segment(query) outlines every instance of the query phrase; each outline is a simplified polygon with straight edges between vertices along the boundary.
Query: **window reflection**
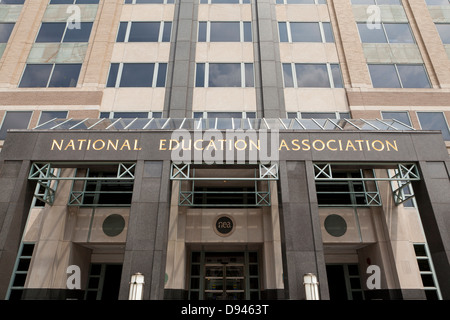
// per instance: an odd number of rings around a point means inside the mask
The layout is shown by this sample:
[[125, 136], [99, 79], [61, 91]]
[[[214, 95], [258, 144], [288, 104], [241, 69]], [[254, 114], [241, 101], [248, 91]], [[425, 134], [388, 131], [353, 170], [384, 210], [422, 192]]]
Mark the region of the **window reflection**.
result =
[[209, 63], [209, 80], [208, 87], [241, 87], [241, 77], [240, 64], [236, 63]]

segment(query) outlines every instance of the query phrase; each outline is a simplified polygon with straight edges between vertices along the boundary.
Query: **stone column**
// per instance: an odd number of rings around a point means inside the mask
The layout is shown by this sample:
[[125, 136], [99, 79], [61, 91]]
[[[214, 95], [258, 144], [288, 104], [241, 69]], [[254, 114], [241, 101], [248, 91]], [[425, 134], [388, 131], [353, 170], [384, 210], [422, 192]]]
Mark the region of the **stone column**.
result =
[[317, 201], [314, 178], [314, 172], [313, 165], [311, 161], [302, 162], [298, 161], [280, 161], [280, 192], [282, 204], [282, 210], [280, 215], [284, 262], [284, 274], [286, 293], [286, 299], [301, 300], [306, 298], [303, 282], [303, 276], [307, 273], [313, 273], [317, 275], [319, 283], [320, 299], [324, 300], [329, 299], [326, 271]]
[[132, 275], [138, 272], [143, 273], [145, 280], [143, 300], [154, 300], [163, 299], [167, 243], [170, 201], [170, 161], [138, 161], [135, 173], [135, 182], [130, 214], [127, 239], [123, 267], [119, 299], [127, 301], [129, 293], [129, 284]]
[[197, 31], [198, 0], [189, 0], [185, 1], [176, 1], [173, 25], [173, 34], [171, 43], [170, 60], [168, 66], [166, 93], [164, 109], [164, 116], [175, 118], [191, 117], [195, 69], [195, 54]]
[[278, 25], [275, 8], [276, 5], [274, 1], [264, 0], [254, 2], [252, 10], [253, 17], [252, 22], [253, 27], [255, 60], [254, 59], [255, 79], [255, 85], [257, 97], [257, 104], [258, 118], [277, 118], [286, 116], [285, 111], [283, 80], [281, 70]]
[[30, 161], [2, 161], [0, 164], [0, 299], [5, 299], [21, 240], [31, 202], [33, 189], [27, 181], [30, 165]]
[[450, 161], [419, 161], [420, 168], [421, 180], [412, 183], [417, 202], [418, 208], [436, 274], [439, 284], [443, 299], [450, 299], [450, 209]]

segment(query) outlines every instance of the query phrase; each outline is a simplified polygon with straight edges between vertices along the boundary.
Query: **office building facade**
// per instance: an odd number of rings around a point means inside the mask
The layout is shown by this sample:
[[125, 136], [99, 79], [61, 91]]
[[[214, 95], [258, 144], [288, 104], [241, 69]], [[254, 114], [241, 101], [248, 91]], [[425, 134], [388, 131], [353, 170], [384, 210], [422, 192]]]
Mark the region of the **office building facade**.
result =
[[306, 299], [305, 275], [317, 278], [320, 300], [405, 299], [450, 299], [450, 160], [450, 1], [442, 0], [0, 0], [0, 169], [0, 296], [4, 299], [48, 299], [129, 300], [131, 276], [140, 273], [144, 278], [142, 299], [231, 300]]

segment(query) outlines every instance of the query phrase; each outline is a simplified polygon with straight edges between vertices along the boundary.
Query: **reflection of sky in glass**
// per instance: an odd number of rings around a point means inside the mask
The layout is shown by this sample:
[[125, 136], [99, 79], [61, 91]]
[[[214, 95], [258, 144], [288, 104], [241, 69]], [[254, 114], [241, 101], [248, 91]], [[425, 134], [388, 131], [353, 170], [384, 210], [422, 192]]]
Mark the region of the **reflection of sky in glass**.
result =
[[7, 4], [24, 4], [24, 1], [26, 0], [2, 0], [0, 3]]
[[441, 39], [444, 44], [450, 44], [450, 24], [436, 24], [436, 27], [439, 33]]
[[24, 73], [21, 80], [19, 87], [46, 87], [47, 85], [50, 74], [52, 67], [49, 63], [48, 65], [44, 64], [42, 65], [27, 65]]
[[411, 122], [410, 120], [407, 112], [385, 112], [383, 111], [382, 113], [383, 119], [394, 119], [406, 124], [407, 125], [411, 126]]
[[404, 88], [429, 88], [430, 84], [424, 68], [422, 65], [399, 65], [397, 66], [401, 81]]
[[320, 32], [319, 23], [313, 22], [303, 23], [291, 22], [290, 25], [292, 41], [295, 42], [321, 42], [321, 34]]
[[417, 112], [418, 117], [420, 122], [420, 124], [423, 130], [441, 130], [442, 134], [443, 134], [444, 140], [450, 140], [450, 132], [448, 126], [444, 117], [443, 113], [439, 112]]
[[239, 63], [209, 63], [209, 82], [208, 87], [241, 87], [241, 67]]
[[373, 87], [376, 88], [401, 88], [400, 83], [398, 79], [394, 65], [369, 65], [369, 69], [372, 81]]
[[57, 119], [62, 119], [67, 117], [67, 111], [42, 111], [40, 117], [38, 125], [39, 123], [39, 125], [56, 118]]
[[154, 67], [154, 63], [137, 63], [135, 64], [131, 63], [127, 63], [123, 65], [122, 75], [121, 78], [120, 87], [151, 87], [153, 78]]
[[159, 37], [160, 22], [133, 22], [131, 26], [129, 38], [128, 42], [157, 42]]
[[49, 87], [75, 87], [77, 83], [81, 67], [81, 64], [57, 64], [54, 69], [50, 80]]
[[326, 65], [322, 64], [296, 64], [295, 67], [296, 68], [297, 84], [298, 87], [330, 87], [330, 84], [327, 70]]
[[426, 3], [429, 5], [447, 5], [449, 4], [448, 0], [426, 0]]
[[240, 42], [240, 22], [211, 22], [210, 39], [211, 42]]
[[0, 139], [5, 139], [7, 132], [8, 129], [26, 129], [28, 126], [30, 118], [31, 118], [32, 112], [14, 112], [8, 111], [10, 112], [7, 112], [0, 131]]
[[358, 28], [361, 40], [364, 43], [386, 43], [387, 41], [384, 32], [382, 28], [378, 29], [374, 28], [375, 29], [369, 29], [368, 25], [365, 23], [358, 23]]
[[409, 24], [405, 23], [385, 23], [384, 26], [390, 43], [414, 43], [414, 38], [413, 38]]
[[14, 24], [12, 23], [0, 23], [0, 43], [4, 43], [8, 42], [8, 40], [12, 31], [14, 27]]
[[66, 26], [66, 23], [42, 23], [39, 33], [36, 39], [36, 42], [60, 42]]
[[88, 42], [89, 40], [90, 35], [92, 27], [93, 22], [82, 22], [80, 23], [80, 27], [79, 29], [73, 28], [74, 29], [67, 28], [64, 38], [64, 42]]
[[284, 86], [287, 87], [294, 87], [293, 77], [292, 72], [291, 64], [286, 64], [286, 63], [282, 65], [283, 69], [284, 81]]

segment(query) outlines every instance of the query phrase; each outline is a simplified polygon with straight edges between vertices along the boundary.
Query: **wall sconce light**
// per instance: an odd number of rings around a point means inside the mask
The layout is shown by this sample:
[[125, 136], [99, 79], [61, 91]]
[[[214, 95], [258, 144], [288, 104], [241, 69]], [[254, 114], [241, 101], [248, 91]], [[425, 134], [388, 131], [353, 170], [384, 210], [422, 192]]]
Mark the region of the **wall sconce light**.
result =
[[311, 273], [308, 273], [304, 275], [304, 284], [306, 295], [306, 300], [320, 300], [319, 297], [319, 291], [318, 289], [319, 283], [318, 283], [316, 275], [315, 275]]
[[132, 275], [130, 285], [129, 300], [142, 300], [143, 296], [144, 277], [145, 276], [140, 273], [135, 273], [137, 274]]

